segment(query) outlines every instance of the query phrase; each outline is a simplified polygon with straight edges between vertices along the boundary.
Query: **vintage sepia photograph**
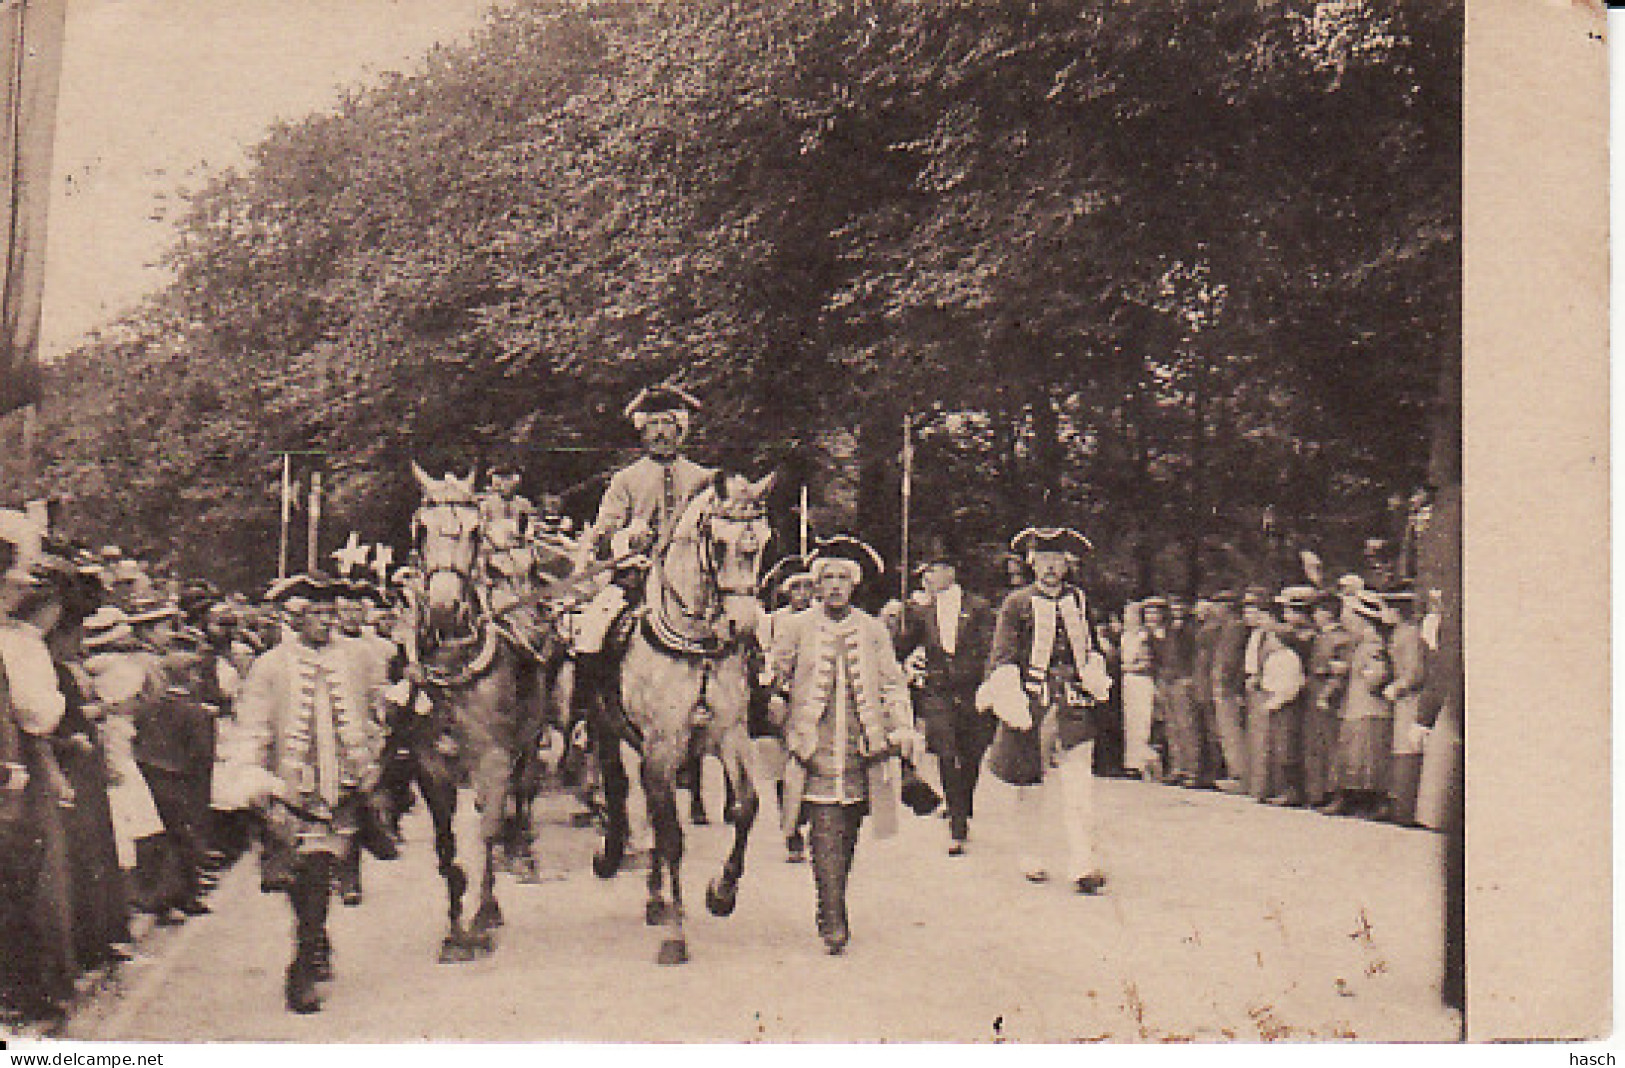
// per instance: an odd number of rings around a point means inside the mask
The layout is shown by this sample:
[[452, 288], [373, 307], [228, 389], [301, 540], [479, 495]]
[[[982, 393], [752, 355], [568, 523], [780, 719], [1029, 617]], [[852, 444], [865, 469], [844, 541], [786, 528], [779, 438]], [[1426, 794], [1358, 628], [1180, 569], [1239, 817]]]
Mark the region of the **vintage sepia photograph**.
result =
[[[1068, 1043], [1457, 1042], [1471, 1037], [1601, 1038], [1607, 1016], [1476, 1033], [1470, 894], [1503, 886], [1478, 868], [1465, 719], [1481, 628], [1464, 624], [1464, 230], [1475, 219], [1463, 140], [1469, 5], [1449, 0], [10, 0], [0, 4], [7, 229], [0, 362], [0, 1029], [15, 1043], [825, 1042]], [[1590, 4], [1474, 0], [1535, 15], [1567, 40], [1604, 27]], [[1606, 790], [1606, 694], [1595, 732]]]

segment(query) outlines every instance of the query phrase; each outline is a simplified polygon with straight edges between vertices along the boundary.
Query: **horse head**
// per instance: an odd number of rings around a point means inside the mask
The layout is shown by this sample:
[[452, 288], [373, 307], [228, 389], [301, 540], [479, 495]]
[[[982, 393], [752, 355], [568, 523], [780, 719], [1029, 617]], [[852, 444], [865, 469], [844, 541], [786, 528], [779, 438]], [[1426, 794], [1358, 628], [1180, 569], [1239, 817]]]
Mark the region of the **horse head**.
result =
[[776, 479], [776, 472], [754, 482], [743, 475], [719, 473], [712, 485], [695, 498], [674, 535], [673, 541], [690, 540], [697, 546], [703, 579], [718, 608], [720, 637], [729, 640], [753, 629], [761, 609], [756, 598], [761, 562], [771, 536], [771, 528], [766, 515], [766, 499]]
[[477, 554], [480, 514], [472, 470], [462, 479], [450, 473], [436, 480], [414, 462], [411, 468], [424, 496], [413, 518], [414, 533], [421, 558], [425, 586], [423, 608], [428, 626], [441, 633], [450, 633], [466, 616]]

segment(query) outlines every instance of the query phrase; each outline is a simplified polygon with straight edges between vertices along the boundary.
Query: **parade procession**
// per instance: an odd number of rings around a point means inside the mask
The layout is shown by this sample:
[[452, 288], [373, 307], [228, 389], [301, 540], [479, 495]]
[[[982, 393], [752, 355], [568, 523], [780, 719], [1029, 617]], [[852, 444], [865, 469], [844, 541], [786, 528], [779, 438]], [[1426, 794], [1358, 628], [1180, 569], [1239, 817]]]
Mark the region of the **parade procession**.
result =
[[[1439, 130], [1459, 122], [1460, 5], [965, 3], [631, 4], [362, 0], [288, 22], [241, 0], [186, 41], [109, 0], [13, 4], [18, 131], [63, 115], [56, 142], [19, 140], [0, 402], [0, 1034], [92, 1041], [1097, 1041], [1449, 1040], [1462, 1027], [1462, 663], [1458, 162]], [[154, 248], [126, 285], [81, 263], [117, 227], [120, 191], [147, 199]], [[210, 124], [181, 124], [156, 49], [218, 81]], [[143, 70], [105, 120], [83, 69]], [[48, 200], [55, 260], [42, 274]]]

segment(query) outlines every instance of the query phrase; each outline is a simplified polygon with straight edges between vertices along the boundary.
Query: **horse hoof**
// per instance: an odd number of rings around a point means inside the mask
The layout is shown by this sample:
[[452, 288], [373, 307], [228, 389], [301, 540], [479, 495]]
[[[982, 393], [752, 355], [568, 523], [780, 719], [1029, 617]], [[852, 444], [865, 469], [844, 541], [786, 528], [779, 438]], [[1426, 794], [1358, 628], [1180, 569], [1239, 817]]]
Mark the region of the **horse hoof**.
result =
[[468, 954], [466, 960], [473, 960], [490, 956], [496, 948], [496, 941], [494, 931], [488, 929], [471, 932], [468, 938]]
[[610, 855], [602, 851], [594, 854], [592, 865], [594, 874], [601, 879], [611, 879], [617, 874], [621, 864], [621, 857]]
[[448, 935], [442, 943], [438, 958], [439, 964], [450, 964], [467, 962], [472, 959], [469, 947], [463, 939], [455, 936]]
[[664, 922], [668, 914], [666, 901], [657, 899], [646, 901], [645, 920], [647, 926], [657, 926]]
[[689, 959], [686, 940], [678, 938], [665, 940], [661, 943], [657, 959], [659, 964], [663, 966], [672, 966], [686, 963]]
[[720, 917], [730, 916], [734, 912], [737, 902], [737, 886], [733, 884], [725, 884], [719, 881], [713, 881], [707, 886], [706, 903], [709, 910], [713, 915]]
[[477, 932], [488, 932], [504, 925], [505, 920], [499, 906], [494, 902], [488, 902], [480, 906], [471, 924], [471, 929]]
[[513, 873], [516, 881], [521, 884], [531, 885], [538, 884], [543, 881], [540, 871], [534, 859], [527, 859], [515, 864]]

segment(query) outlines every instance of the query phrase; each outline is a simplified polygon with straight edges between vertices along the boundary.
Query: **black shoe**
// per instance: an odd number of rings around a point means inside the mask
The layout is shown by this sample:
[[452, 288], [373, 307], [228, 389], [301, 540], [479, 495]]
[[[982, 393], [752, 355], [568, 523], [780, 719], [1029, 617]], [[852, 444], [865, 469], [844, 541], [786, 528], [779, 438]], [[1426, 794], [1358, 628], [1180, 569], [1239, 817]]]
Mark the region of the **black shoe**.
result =
[[1106, 884], [1104, 876], [1097, 874], [1092, 874], [1075, 879], [1074, 886], [1078, 894], [1090, 896], [1097, 896], [1101, 894]]
[[957, 857], [964, 856], [966, 852], [966, 843], [962, 840], [954, 840], [951, 844], [948, 850], [948, 855], [952, 857]]
[[842, 954], [849, 943], [850, 935], [848, 927], [844, 919], [836, 922], [824, 936], [824, 941], [828, 954], [833, 956]]
[[199, 916], [211, 914], [213, 909], [200, 899], [194, 898], [177, 905], [178, 910], [188, 916]]
[[285, 983], [285, 1000], [288, 1011], [303, 1015], [320, 1011], [322, 1003], [316, 987], [316, 976], [313, 964], [302, 954], [288, 968]]
[[363, 902], [363, 895], [362, 890], [358, 887], [351, 887], [343, 890], [341, 894], [341, 900], [343, 905], [347, 907], [359, 907]]

